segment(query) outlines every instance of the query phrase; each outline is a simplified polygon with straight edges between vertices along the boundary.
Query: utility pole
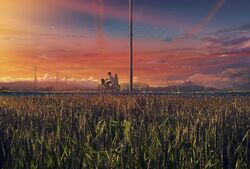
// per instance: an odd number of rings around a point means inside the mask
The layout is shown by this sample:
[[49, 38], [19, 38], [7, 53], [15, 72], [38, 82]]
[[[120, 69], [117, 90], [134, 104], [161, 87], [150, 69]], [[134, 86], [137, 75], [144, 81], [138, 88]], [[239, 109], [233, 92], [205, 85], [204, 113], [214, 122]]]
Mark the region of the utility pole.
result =
[[68, 90], [68, 76], [66, 76], [66, 90]]
[[36, 91], [37, 83], [37, 74], [36, 76], [37, 72], [37, 68], [35, 64], [34, 69], [34, 91]]
[[59, 76], [57, 71], [56, 76], [56, 87], [57, 91], [60, 89], [58, 88], [59, 86]]
[[130, 47], [129, 52], [129, 75], [130, 79], [129, 86], [129, 92], [132, 93], [133, 91], [133, 3], [132, 1], [134, 0], [129, 0], [129, 49]]

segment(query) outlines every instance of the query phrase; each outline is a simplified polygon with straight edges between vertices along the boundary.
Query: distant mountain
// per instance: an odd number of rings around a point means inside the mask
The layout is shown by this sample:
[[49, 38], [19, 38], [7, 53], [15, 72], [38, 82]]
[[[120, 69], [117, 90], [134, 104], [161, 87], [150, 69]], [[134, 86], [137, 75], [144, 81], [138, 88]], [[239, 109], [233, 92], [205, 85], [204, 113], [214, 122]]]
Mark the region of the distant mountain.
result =
[[181, 84], [169, 86], [163, 87], [152, 87], [147, 90], [162, 92], [187, 92], [204, 91], [215, 91], [219, 89], [211, 88], [211, 87], [209, 88], [196, 84], [192, 82], [189, 81]]
[[[181, 84], [168, 86], [160, 87], [151, 87], [147, 84], [143, 83], [135, 83], [133, 87], [135, 91], [142, 91], [163, 92], [186, 92], [207, 91], [216, 91], [221, 90], [215, 88], [202, 86], [190, 81], [188, 81]], [[58, 90], [65, 90], [63, 91], [72, 90], [81, 90], [85, 91], [90, 90], [97, 90], [99, 83], [95, 81], [88, 80], [80, 83], [75, 81], [70, 81], [66, 82], [61, 80], [58, 84]], [[34, 89], [34, 83], [31, 81], [19, 81], [17, 82], [0, 82], [0, 90], [6, 90], [25, 91], [30, 91]], [[36, 90], [41, 91], [53, 91], [57, 90], [57, 83], [54, 81], [39, 81], [37, 84]], [[231, 91], [235, 91], [250, 90], [250, 85], [246, 85], [244, 86], [239, 86], [232, 88], [224, 89], [222, 90]], [[122, 83], [121, 86], [122, 91], [128, 91], [129, 87], [129, 83]]]
[[[94, 90], [97, 88], [98, 84], [97, 82], [91, 81], [85, 81], [80, 83], [75, 81], [67, 81], [69, 82], [64, 81], [60, 81], [58, 84], [58, 90]], [[28, 81], [19, 81], [17, 82], [0, 82], [0, 89], [4, 90], [29, 91], [33, 90], [34, 88], [34, 82]], [[36, 89], [40, 91], [48, 91], [57, 90], [57, 83], [53, 81], [39, 81], [36, 86]]]
[[[144, 90], [149, 88], [151, 87], [147, 84], [143, 83], [134, 83], [133, 86], [134, 89], [137, 90]], [[129, 90], [129, 84], [127, 83], [122, 83], [124, 84], [120, 84], [121, 88], [121, 89], [127, 91], [125, 90]]]
[[[190, 81], [177, 85], [168, 86], [162, 87], [150, 87], [149, 85], [142, 83], [135, 83], [134, 86], [134, 90], [137, 91], [144, 91], [161, 92], [186, 92], [203, 91], [215, 91], [219, 89], [211, 88], [211, 87], [209, 88], [196, 84]], [[123, 90], [128, 90], [129, 86], [128, 84], [121, 84], [122, 91]]]

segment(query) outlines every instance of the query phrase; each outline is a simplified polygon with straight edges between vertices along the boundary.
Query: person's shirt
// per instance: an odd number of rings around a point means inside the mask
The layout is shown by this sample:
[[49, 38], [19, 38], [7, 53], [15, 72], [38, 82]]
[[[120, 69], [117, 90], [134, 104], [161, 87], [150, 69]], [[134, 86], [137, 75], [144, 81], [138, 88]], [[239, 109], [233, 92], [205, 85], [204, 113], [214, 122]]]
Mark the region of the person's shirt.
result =
[[109, 75], [109, 79], [112, 83], [116, 81], [115, 80], [113, 76], [111, 75]]
[[118, 80], [119, 81], [118, 77], [115, 77], [114, 80], [114, 82], [118, 84]]

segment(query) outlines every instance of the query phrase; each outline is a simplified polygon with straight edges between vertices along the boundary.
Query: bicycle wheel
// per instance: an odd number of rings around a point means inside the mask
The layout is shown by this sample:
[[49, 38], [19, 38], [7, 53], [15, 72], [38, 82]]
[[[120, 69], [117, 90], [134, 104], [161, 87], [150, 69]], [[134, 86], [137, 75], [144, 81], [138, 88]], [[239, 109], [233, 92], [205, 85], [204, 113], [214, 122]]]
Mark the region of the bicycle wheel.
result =
[[105, 86], [101, 84], [101, 85], [98, 86], [98, 92], [102, 93], [106, 91], [106, 87]]
[[120, 85], [116, 85], [113, 87], [113, 91], [117, 93], [120, 92], [121, 88]]

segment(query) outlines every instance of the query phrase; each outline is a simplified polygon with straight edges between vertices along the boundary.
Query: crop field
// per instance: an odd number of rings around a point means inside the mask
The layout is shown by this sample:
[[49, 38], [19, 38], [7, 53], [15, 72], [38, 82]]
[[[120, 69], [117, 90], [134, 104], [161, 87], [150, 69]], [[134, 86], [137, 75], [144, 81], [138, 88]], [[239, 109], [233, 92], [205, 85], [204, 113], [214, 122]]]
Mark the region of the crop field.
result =
[[66, 96], [0, 96], [0, 168], [9, 169], [31, 169], [40, 168], [57, 169], [106, 168], [130, 168], [144, 168], [192, 169], [196, 168], [250, 169], [250, 96], [233, 96], [229, 97], [211, 96], [195, 96], [191, 97], [171, 96], [114, 96], [110, 95], [96, 96], [82, 96], [78, 95]]

